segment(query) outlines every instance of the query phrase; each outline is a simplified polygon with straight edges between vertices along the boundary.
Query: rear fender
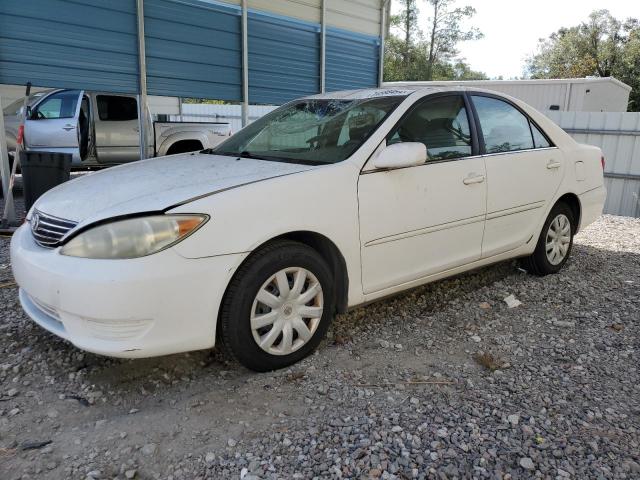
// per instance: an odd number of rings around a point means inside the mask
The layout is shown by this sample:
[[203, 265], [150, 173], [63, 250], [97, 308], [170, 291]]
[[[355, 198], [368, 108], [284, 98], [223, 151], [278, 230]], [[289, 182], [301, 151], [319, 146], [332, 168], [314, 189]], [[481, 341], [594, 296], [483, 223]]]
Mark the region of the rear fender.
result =
[[156, 152], [156, 156], [165, 156], [171, 146], [180, 141], [198, 141], [202, 144], [203, 148], [211, 148], [210, 141], [204, 133], [191, 131], [189, 132], [178, 132], [170, 135], [162, 140], [162, 141], [157, 147]]

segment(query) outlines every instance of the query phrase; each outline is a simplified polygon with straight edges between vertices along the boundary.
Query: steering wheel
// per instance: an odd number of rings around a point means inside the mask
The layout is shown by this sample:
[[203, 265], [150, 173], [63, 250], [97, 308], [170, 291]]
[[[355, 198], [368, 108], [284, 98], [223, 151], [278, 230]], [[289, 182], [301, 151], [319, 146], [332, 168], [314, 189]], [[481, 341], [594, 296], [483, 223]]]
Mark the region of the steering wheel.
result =
[[37, 110], [36, 111], [36, 119], [47, 119], [47, 118], [41, 111]]

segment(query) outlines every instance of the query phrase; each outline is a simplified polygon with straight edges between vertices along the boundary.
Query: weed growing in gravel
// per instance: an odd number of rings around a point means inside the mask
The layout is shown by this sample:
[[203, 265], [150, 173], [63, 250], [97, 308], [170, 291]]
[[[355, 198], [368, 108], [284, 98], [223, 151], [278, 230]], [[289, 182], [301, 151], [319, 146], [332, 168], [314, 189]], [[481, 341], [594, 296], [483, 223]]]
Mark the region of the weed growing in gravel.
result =
[[505, 362], [490, 353], [486, 352], [480, 352], [474, 355], [474, 359], [478, 364], [491, 371], [497, 370], [501, 368], [505, 365]]

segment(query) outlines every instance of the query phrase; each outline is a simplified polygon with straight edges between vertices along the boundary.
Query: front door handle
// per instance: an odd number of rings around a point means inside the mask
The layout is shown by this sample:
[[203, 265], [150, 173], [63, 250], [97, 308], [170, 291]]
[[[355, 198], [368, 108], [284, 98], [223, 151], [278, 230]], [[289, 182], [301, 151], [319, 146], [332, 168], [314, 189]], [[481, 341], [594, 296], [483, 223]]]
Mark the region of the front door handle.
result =
[[463, 183], [466, 185], [470, 185], [484, 182], [485, 180], [485, 176], [483, 175], [478, 175], [474, 173], [472, 173], [463, 179]]
[[76, 128], [75, 126], [70, 124], [66, 124], [66, 125], [62, 127], [62, 129], [68, 131], [72, 130]]
[[546, 164], [547, 169], [556, 169], [561, 167], [561, 163], [552, 159]]

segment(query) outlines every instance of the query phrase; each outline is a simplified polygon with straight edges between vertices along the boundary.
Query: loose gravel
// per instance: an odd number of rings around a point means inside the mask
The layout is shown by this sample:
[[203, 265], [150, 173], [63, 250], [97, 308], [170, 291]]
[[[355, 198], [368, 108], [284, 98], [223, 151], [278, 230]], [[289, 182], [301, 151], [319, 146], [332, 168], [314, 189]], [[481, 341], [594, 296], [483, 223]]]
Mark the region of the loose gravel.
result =
[[640, 219], [605, 216], [578, 235], [570, 262], [558, 275], [540, 278], [523, 273], [512, 261], [426, 286], [338, 317], [320, 351], [290, 369], [266, 374], [250, 373], [216, 350], [134, 361], [108, 359], [83, 352], [29, 322], [19, 307], [16, 287], [3, 285], [11, 281], [7, 238], [0, 241], [0, 300], [3, 306], [0, 327], [0, 479], [38, 478], [201, 479], [412, 478], [553, 478], [640, 478], [640, 378], [638, 361], [640, 324]]

